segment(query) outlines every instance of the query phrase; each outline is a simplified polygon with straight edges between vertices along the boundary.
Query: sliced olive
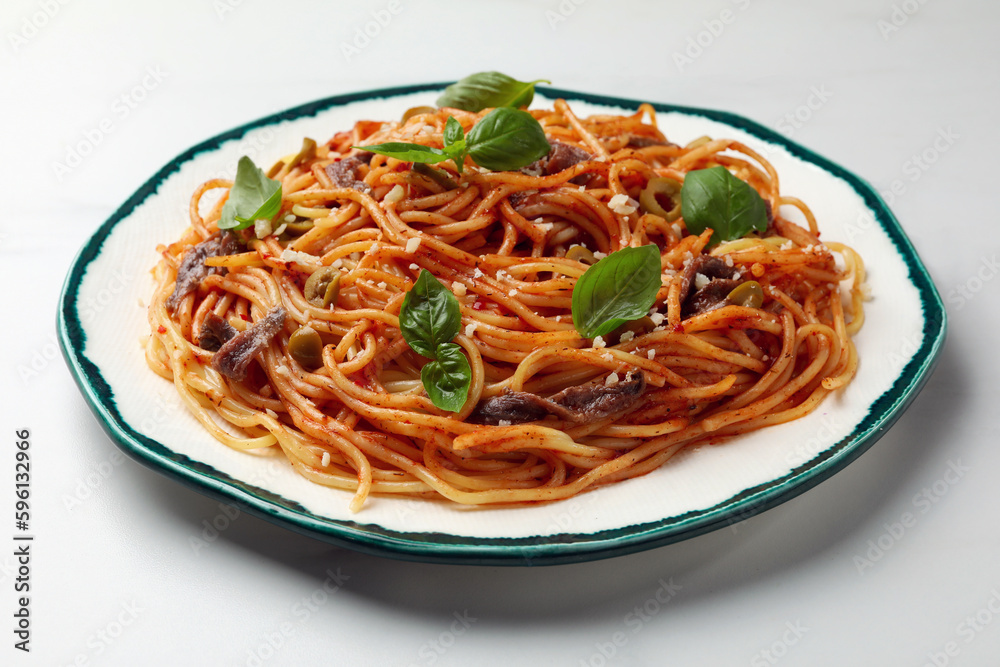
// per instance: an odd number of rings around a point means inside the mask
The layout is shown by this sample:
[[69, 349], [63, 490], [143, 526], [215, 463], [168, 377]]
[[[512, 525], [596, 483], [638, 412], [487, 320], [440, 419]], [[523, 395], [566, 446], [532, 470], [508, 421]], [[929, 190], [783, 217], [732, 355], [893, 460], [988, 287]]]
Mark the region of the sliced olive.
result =
[[288, 342], [288, 352], [297, 362], [305, 368], [316, 368], [322, 365], [322, 358], [323, 342], [318, 332], [308, 326], [302, 326], [293, 333]]
[[412, 117], [421, 114], [434, 113], [438, 112], [436, 108], [427, 106], [418, 106], [407, 109], [402, 115], [401, 122], [404, 123]]
[[[308, 161], [314, 159], [316, 155], [316, 143], [312, 138], [304, 137], [301, 150], [291, 159], [287, 163], [287, 171], [289, 171], [304, 161]], [[272, 178], [280, 172], [284, 168], [286, 164], [284, 160], [279, 160], [267, 171], [267, 177]]]
[[285, 222], [287, 232], [294, 236], [299, 236], [307, 232], [313, 228], [315, 221], [310, 218], [304, 218], [306, 219], [297, 220], [293, 222]]
[[567, 250], [565, 257], [591, 266], [597, 262], [593, 252], [581, 245], [575, 245]]
[[414, 162], [413, 167], [413, 171], [429, 178], [446, 190], [451, 190], [459, 187], [443, 170], [437, 169], [426, 164]]
[[317, 143], [309, 137], [304, 137], [301, 149], [292, 159], [288, 164], [289, 171], [301, 163], [315, 159]]
[[708, 143], [712, 140], [710, 136], [704, 135], [695, 139], [688, 143], [685, 147], [687, 149], [693, 149], [701, 146]]
[[660, 216], [670, 222], [675, 220], [681, 215], [681, 205], [680, 198], [681, 184], [674, 179], [657, 177], [650, 180], [640, 195], [640, 204], [645, 212]]
[[340, 280], [340, 270], [329, 266], [316, 271], [307, 279], [304, 289], [304, 297], [315, 306], [329, 307], [331, 303], [335, 304], [339, 296]]
[[764, 295], [761, 285], [755, 281], [748, 281], [741, 284], [735, 288], [727, 295], [726, 300], [730, 303], [736, 305], [754, 308], [759, 308], [763, 305]]

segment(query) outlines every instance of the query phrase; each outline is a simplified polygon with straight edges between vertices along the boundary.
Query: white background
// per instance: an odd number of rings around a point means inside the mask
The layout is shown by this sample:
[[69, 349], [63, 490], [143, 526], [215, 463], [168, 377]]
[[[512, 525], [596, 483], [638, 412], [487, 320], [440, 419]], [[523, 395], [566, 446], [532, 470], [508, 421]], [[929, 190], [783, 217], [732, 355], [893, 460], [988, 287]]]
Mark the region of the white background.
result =
[[[715, 0], [704, 3], [553, 1], [316, 3], [251, 0], [131, 3], [6, 0], [0, 10], [0, 181], [6, 206], [0, 218], [3, 392], [0, 517], [0, 663], [18, 665], [431, 665], [994, 665], [1000, 652], [1000, 535], [997, 518], [997, 290], [996, 118], [1000, 57], [998, 4], [968, 1], [807, 3]], [[936, 371], [911, 408], [866, 455], [820, 486], [761, 516], [686, 542], [622, 558], [547, 568], [459, 567], [398, 562], [341, 550], [246, 515], [228, 521], [217, 503], [123, 458], [92, 417], [55, 347], [54, 323], [59, 289], [74, 255], [102, 221], [159, 167], [191, 145], [239, 124], [320, 97], [387, 86], [449, 80], [489, 68], [588, 92], [731, 110], [773, 127], [872, 182], [886, 196], [947, 302], [951, 331]], [[13, 474], [15, 430], [31, 429], [32, 486], [31, 654], [14, 650]], [[216, 536], [205, 529], [213, 521], [229, 526]], [[67, 168], [70, 150], [89, 153]], [[381, 16], [365, 40], [356, 32]]]

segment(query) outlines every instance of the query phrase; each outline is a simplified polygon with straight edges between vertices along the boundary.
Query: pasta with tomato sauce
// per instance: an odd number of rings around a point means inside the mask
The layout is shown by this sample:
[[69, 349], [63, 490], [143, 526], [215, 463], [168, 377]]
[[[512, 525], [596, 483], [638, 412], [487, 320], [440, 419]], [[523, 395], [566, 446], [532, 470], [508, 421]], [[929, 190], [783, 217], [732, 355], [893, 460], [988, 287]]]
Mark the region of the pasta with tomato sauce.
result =
[[[851, 337], [863, 324], [864, 264], [851, 247], [821, 240], [817, 221], [804, 202], [780, 192], [778, 174], [763, 156], [736, 140], [703, 137], [681, 146], [664, 135], [649, 104], [628, 115], [577, 116], [563, 99], [550, 109], [469, 111], [452, 107], [411, 109], [402, 122], [363, 120], [320, 145], [307, 138], [300, 152], [278, 160], [266, 174], [242, 159], [235, 181], [216, 179], [200, 185], [191, 198], [189, 227], [174, 243], [160, 247], [146, 354], [151, 369], [171, 380], [193, 415], [218, 441], [238, 450], [277, 449], [310, 481], [352, 493], [351, 510], [359, 510], [369, 495], [441, 498], [460, 504], [499, 506], [556, 500], [648, 473], [683, 450], [803, 417], [852, 379], [859, 361]], [[533, 146], [505, 145], [497, 127], [509, 117], [530, 126]], [[725, 208], [732, 219], [711, 222]]]

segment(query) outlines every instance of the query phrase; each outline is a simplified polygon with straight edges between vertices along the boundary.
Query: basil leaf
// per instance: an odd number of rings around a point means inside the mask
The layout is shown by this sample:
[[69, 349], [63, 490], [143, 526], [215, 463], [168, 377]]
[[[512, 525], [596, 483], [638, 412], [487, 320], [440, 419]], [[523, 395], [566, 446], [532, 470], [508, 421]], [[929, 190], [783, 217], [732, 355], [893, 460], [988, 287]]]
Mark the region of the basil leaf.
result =
[[660, 254], [656, 245], [652, 244], [636, 248], [628, 247], [612, 253], [589, 268], [578, 280], [573, 291], [571, 304], [574, 326], [582, 337], [591, 338], [609, 333], [625, 322], [644, 317], [654, 302], [661, 283], [661, 271]]
[[467, 154], [466, 143], [464, 131], [460, 123], [453, 116], [449, 116], [443, 134], [444, 148], [444, 152], [452, 158], [459, 174], [463, 173], [465, 158]]
[[421, 372], [421, 379], [428, 396], [436, 407], [453, 412], [459, 412], [467, 400], [471, 379], [471, 368], [467, 358], [459, 345], [448, 342], [437, 347], [437, 358], [424, 366]]
[[222, 210], [218, 228], [239, 230], [250, 226], [258, 219], [272, 219], [280, 210], [282, 198], [282, 187], [280, 182], [268, 178], [264, 172], [256, 166], [248, 156], [242, 156], [238, 163], [236, 176], [228, 198]]
[[437, 358], [437, 350], [443, 344], [450, 343], [459, 331], [461, 320], [460, 310], [457, 298], [428, 271], [422, 270], [412, 289], [405, 296], [400, 310], [399, 321], [400, 329], [409, 346], [420, 355], [434, 359]]
[[492, 107], [527, 107], [532, 100], [534, 92], [534, 83], [552, 83], [541, 79], [530, 82], [522, 82], [501, 73], [493, 71], [472, 74], [447, 87], [437, 101], [438, 107], [451, 107], [473, 112]]
[[478, 122], [470, 131], [466, 137], [466, 145], [469, 155], [476, 164], [494, 171], [516, 170], [531, 163], [547, 154], [551, 147], [540, 124], [528, 112], [507, 107], [501, 107], [493, 110]]
[[681, 191], [681, 212], [688, 230], [693, 234], [700, 234], [707, 228], [714, 229], [710, 245], [740, 238], [754, 230], [766, 232], [768, 222], [765, 202], [752, 186], [731, 174], [724, 166], [717, 167], [693, 171], [686, 175]]
[[449, 116], [447, 120], [443, 136], [444, 144], [446, 148], [455, 144], [460, 141], [463, 141], [465, 136], [464, 131], [460, 122], [452, 116]]
[[443, 150], [418, 144], [399, 142], [390, 142], [381, 144], [365, 146], [351, 146], [355, 148], [395, 158], [403, 161], [433, 164], [446, 160], [452, 157]]

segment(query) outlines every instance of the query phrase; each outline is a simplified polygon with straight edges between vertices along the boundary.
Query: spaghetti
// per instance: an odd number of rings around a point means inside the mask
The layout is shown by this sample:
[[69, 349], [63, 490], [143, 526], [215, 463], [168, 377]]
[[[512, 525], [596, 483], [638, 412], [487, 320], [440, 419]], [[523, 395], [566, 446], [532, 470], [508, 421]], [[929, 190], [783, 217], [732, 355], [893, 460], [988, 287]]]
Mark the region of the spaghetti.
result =
[[[273, 223], [237, 234], [219, 233], [218, 224], [231, 181], [216, 179], [202, 184], [191, 197], [190, 226], [178, 241], [159, 249], [146, 355], [150, 368], [173, 383], [194, 416], [219, 441], [238, 450], [280, 449], [299, 473], [318, 484], [354, 492], [351, 509], [357, 511], [371, 494], [437, 497], [468, 505], [505, 505], [555, 500], [650, 472], [684, 449], [800, 418], [853, 378], [858, 361], [851, 337], [862, 325], [863, 262], [847, 245], [820, 241], [817, 221], [803, 201], [780, 194], [778, 174], [765, 158], [737, 140], [701, 138], [681, 147], [665, 140], [650, 104], [630, 115], [578, 118], [564, 100], [549, 110], [530, 110], [555, 148], [546, 158], [520, 171], [489, 171], [468, 162], [460, 175], [449, 161], [429, 168], [351, 147], [382, 142], [409, 142], [439, 147], [450, 115], [468, 131], [484, 114], [452, 109], [419, 109], [403, 122], [362, 121], [323, 144], [279, 161], [269, 173], [281, 186], [281, 208]], [[467, 400], [457, 413], [436, 408], [421, 382], [421, 369], [429, 360], [415, 353], [400, 334], [401, 303], [422, 270], [430, 272], [458, 298], [462, 325], [454, 339], [472, 368]], [[651, 243], [659, 249], [663, 280], [649, 315], [591, 340], [575, 330], [570, 305], [575, 284], [597, 257]], [[756, 190], [768, 205], [768, 230], [710, 246], [712, 230], [692, 235], [679, 215], [677, 192], [649, 191], [654, 178], [681, 183], [691, 171], [721, 166]], [[244, 367], [245, 379], [228, 378], [212, 363], [222, 339], [249, 338], [266, 319], [273, 330]], [[566, 407], [504, 416], [504, 396], [537, 396], [535, 403]], [[578, 402], [612, 395], [604, 410], [579, 412], [566, 396], [574, 391]], [[293, 336], [319, 341], [311, 356], [295, 352]], [[178, 288], [193, 264], [204, 268], [187, 291]], [[806, 225], [791, 222], [789, 209], [798, 209]]]

